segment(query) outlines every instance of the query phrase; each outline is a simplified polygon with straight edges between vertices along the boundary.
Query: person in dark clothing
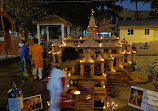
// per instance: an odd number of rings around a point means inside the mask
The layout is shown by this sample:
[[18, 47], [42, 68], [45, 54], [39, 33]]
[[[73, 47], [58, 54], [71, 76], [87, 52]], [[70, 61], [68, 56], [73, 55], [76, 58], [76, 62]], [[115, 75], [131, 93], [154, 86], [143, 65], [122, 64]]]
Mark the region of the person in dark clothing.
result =
[[144, 49], [148, 49], [149, 47], [148, 43], [146, 42], [144, 46]]
[[29, 54], [29, 47], [28, 49], [29, 45], [27, 41], [23, 41], [24, 45], [23, 46], [20, 54], [21, 62], [21, 68], [24, 76], [29, 76], [29, 73], [31, 73], [31, 64], [30, 66], [31, 62], [31, 58]]
[[132, 46], [132, 50], [134, 51], [138, 51], [137, 50], [134, 44]]
[[43, 71], [44, 76], [48, 76], [47, 73], [47, 64], [46, 60], [47, 58], [47, 54], [46, 50], [45, 45], [44, 43], [41, 43], [41, 45], [43, 48], [44, 52], [42, 53], [43, 59], [44, 64]]

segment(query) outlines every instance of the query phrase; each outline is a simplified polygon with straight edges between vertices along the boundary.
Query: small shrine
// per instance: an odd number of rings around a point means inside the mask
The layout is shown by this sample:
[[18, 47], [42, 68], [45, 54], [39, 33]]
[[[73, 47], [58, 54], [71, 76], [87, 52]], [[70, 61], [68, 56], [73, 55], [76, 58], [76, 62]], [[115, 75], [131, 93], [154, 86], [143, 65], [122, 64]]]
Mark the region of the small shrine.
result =
[[[58, 26], [61, 28], [61, 38], [59, 38], [63, 41], [64, 41], [64, 37], [69, 35], [70, 33], [70, 27], [72, 24], [66, 20], [62, 18], [55, 14], [51, 15], [49, 15], [42, 18], [40, 20], [34, 21], [33, 22], [35, 25], [37, 22], [37, 27], [38, 41], [39, 43], [44, 42], [52, 42], [53, 39], [57, 39], [55, 38], [53, 38], [51, 33], [50, 32], [51, 28]], [[44, 27], [46, 28], [46, 32], [44, 33], [44, 37], [42, 37], [41, 32], [41, 28]]]
[[80, 55], [80, 60], [76, 60], [77, 64], [76, 66], [72, 66], [72, 68], [71, 69], [67, 69], [67, 77], [69, 82], [68, 87], [70, 89], [76, 89], [82, 92], [81, 93], [81, 94], [76, 97], [76, 100], [74, 108], [77, 110], [91, 111], [97, 109], [101, 110], [105, 110], [105, 106], [107, 106], [107, 91], [115, 88], [115, 85], [123, 83], [127, 83], [136, 82], [134, 78], [131, 75], [131, 65], [136, 62], [135, 59], [136, 52], [131, 49], [131, 44], [124, 40], [124, 41], [119, 42], [119, 38], [114, 35], [113, 35], [109, 38], [98, 37], [96, 33], [97, 31], [97, 27], [95, 24], [95, 20], [93, 14], [92, 14], [89, 21], [88, 32], [86, 36], [82, 38], [74, 39], [70, 36], [66, 37], [64, 41], [63, 42], [59, 42], [59, 41], [54, 44], [52, 44], [52, 64], [53, 66], [57, 66], [61, 64], [62, 60], [61, 56], [62, 54], [62, 50], [66, 47], [72, 47], [76, 49], [79, 53]]

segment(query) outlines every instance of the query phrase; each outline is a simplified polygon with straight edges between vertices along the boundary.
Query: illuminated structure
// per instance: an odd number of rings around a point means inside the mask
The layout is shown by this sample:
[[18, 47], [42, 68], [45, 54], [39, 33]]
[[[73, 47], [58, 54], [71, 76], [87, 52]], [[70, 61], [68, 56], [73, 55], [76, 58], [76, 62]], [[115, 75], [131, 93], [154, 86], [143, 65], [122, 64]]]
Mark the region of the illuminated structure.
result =
[[119, 38], [118, 38], [114, 35], [113, 34], [111, 38], [102, 38], [97, 37], [96, 33], [96, 29], [97, 27], [95, 24], [95, 20], [93, 14], [92, 15], [90, 19], [88, 28], [88, 33], [85, 37], [81, 37], [78, 39], [74, 39], [70, 36], [66, 37], [64, 41], [65, 42], [59, 42], [59, 41], [54, 44], [52, 44], [52, 65], [55, 66], [60, 65], [62, 62], [61, 54], [62, 50], [66, 47], [72, 47], [79, 51], [80, 56], [80, 60], [76, 60], [77, 64], [76, 66], [72, 66], [72, 67], [73, 68], [65, 70], [68, 72], [68, 77], [69, 83], [68, 85], [69, 89], [76, 89], [81, 91], [81, 94], [77, 96], [76, 100], [75, 107], [78, 110], [85, 110], [90, 111], [96, 109], [105, 109], [107, 97], [107, 90], [113, 89], [114, 88], [116, 84], [123, 83], [134, 82], [133, 78], [131, 76], [131, 64], [135, 62], [135, 56], [136, 52], [131, 50], [131, 44], [127, 43], [127, 41], [123, 41], [119, 42]]

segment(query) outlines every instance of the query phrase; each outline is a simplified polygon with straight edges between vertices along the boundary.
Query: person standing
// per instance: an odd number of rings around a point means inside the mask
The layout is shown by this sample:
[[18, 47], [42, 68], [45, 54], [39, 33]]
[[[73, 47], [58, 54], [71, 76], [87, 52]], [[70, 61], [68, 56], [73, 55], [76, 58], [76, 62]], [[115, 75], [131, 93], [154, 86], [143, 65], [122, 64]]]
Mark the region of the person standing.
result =
[[18, 45], [20, 49], [20, 54], [22, 49], [22, 48], [24, 44], [23, 40], [21, 40]]
[[49, 76], [47, 74], [47, 65], [46, 60], [47, 62], [46, 58], [47, 60], [47, 54], [46, 50], [45, 45], [44, 43], [41, 43], [42, 48], [43, 46], [43, 51], [45, 52], [42, 53], [44, 65], [43, 69], [43, 73], [45, 76]]
[[31, 62], [31, 58], [29, 54], [29, 47], [28, 49], [29, 45], [27, 41], [23, 41], [24, 46], [23, 44], [20, 55], [21, 61], [21, 68], [24, 76], [29, 76], [28, 72], [29, 73], [31, 73], [31, 65], [30, 67]]
[[37, 77], [37, 72], [38, 70], [38, 75], [39, 79], [42, 79], [42, 75], [43, 65], [43, 59], [42, 55], [43, 51], [43, 47], [38, 44], [38, 40], [36, 39], [34, 39], [34, 45], [30, 47], [30, 49], [29, 53], [31, 56], [31, 63], [33, 70], [33, 75], [35, 80]]
[[60, 99], [62, 95], [63, 91], [64, 93], [65, 78], [65, 74], [63, 70], [63, 69], [67, 68], [68, 69], [72, 68], [72, 66], [76, 65], [77, 62], [73, 61], [74, 60], [78, 59], [79, 57], [78, 53], [77, 52], [74, 48], [70, 47], [65, 48], [62, 52], [62, 64], [57, 68], [53, 68], [51, 72], [50, 71], [50, 76], [49, 76], [50, 78], [47, 84], [47, 90], [49, 90], [51, 101], [50, 108], [49, 106], [49, 111], [60, 111], [60, 109], [59, 105], [61, 100]]

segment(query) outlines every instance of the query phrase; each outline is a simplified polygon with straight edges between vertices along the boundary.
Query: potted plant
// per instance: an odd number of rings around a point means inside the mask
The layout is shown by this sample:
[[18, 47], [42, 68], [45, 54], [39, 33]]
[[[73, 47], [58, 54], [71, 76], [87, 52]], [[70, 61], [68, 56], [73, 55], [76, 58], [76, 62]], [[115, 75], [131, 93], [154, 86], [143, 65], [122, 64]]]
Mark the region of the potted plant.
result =
[[148, 76], [148, 81], [153, 83], [153, 84], [155, 88], [156, 91], [158, 88], [158, 61], [156, 58], [154, 62], [148, 62], [146, 66], [146, 73], [147, 71], [149, 75]]

